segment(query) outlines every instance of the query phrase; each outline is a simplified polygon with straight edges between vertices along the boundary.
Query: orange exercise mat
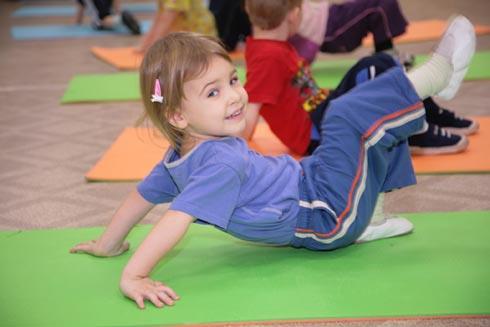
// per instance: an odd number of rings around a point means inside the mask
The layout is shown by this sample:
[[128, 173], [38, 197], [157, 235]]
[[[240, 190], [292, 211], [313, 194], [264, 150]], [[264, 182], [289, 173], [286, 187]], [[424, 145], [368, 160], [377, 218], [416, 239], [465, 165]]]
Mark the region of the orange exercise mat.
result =
[[[88, 181], [134, 181], [142, 179], [163, 156], [169, 143], [159, 136], [150, 128], [126, 128], [103, 156], [85, 176]], [[470, 136], [470, 145], [467, 151], [458, 154], [431, 156], [415, 156], [413, 159], [415, 170], [418, 174], [443, 173], [483, 173], [490, 172], [490, 117], [479, 117], [480, 129], [479, 133]], [[249, 143], [250, 147], [259, 152], [269, 155], [291, 154], [288, 150], [272, 133], [266, 123], [260, 123], [254, 135], [254, 139]]]
[[[162, 160], [164, 153], [168, 149], [169, 144], [166, 140], [158, 135], [155, 130], [148, 128], [125, 128], [108, 150], [90, 171], [86, 173], [85, 178], [89, 181], [134, 181], [142, 179], [153, 167], [158, 161]], [[299, 159], [299, 156], [292, 154], [272, 133], [266, 123], [259, 123], [254, 134], [254, 139], [248, 144], [251, 148], [259, 152], [270, 155], [274, 155], [289, 154]]]
[[490, 117], [487, 116], [483, 117], [473, 117], [479, 122], [480, 126], [479, 132], [469, 137], [469, 145], [465, 152], [454, 154], [427, 156], [412, 156], [413, 163], [416, 173], [423, 174], [459, 173], [486, 173], [490, 172]]
[[142, 61], [143, 57], [142, 53], [137, 53], [135, 48], [129, 47], [112, 48], [96, 47], [92, 47], [91, 51], [96, 57], [105, 62], [121, 70], [133, 70], [138, 69]]
[[[134, 70], [138, 69], [142, 61], [143, 57], [141, 53], [136, 52], [135, 48], [129, 47], [108, 48], [102, 47], [92, 47], [91, 51], [96, 57], [105, 62], [121, 70]], [[230, 57], [234, 60], [244, 60], [244, 52], [231, 52]]]
[[[395, 43], [407, 43], [427, 41], [432, 40], [436, 40], [442, 35], [445, 30], [448, 21], [442, 20], [435, 20], [426, 20], [410, 22], [405, 33], [399, 37], [395, 38]], [[477, 35], [482, 35], [490, 33], [490, 26], [484, 25], [475, 25], [475, 31]], [[371, 35], [365, 39], [363, 43], [365, 45], [370, 45], [373, 43], [373, 39]]]

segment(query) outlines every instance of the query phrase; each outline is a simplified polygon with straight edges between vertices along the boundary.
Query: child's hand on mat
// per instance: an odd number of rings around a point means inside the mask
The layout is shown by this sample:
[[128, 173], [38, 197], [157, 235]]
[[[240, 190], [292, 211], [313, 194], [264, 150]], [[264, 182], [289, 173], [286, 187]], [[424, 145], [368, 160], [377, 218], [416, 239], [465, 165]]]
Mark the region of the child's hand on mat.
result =
[[136, 302], [137, 306], [141, 309], [145, 309], [144, 301], [147, 300], [151, 301], [156, 307], [161, 308], [165, 306], [172, 306], [179, 297], [171, 288], [158, 281], [155, 281], [147, 277], [131, 276], [122, 275], [120, 283], [120, 289], [125, 296]]
[[107, 247], [102, 246], [98, 240], [92, 240], [90, 241], [81, 243], [77, 245], [70, 249], [70, 253], [84, 253], [100, 257], [106, 257], [117, 256], [125, 252], [129, 249], [129, 243], [126, 241], [114, 248], [110, 249], [106, 248]]

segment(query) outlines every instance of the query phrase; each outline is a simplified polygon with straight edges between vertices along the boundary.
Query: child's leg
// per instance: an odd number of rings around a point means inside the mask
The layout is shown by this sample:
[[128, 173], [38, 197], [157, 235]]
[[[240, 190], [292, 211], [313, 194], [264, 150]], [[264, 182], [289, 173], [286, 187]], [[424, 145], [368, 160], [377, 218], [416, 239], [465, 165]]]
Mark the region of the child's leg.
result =
[[317, 130], [321, 132], [321, 126], [324, 114], [329, 102], [339, 97], [348, 92], [359, 84], [375, 78], [386, 71], [398, 65], [392, 57], [384, 53], [378, 53], [360, 59], [357, 63], [348, 70], [337, 87], [330, 92], [325, 102], [326, 102], [310, 113], [310, 117]]
[[404, 33], [408, 24], [402, 13], [398, 4], [397, 0], [358, 0], [356, 1], [350, 1], [340, 4], [333, 4], [330, 6], [325, 39], [321, 47], [321, 51], [326, 52], [349, 52], [360, 46], [364, 37], [370, 32], [373, 34], [376, 52], [393, 48], [392, 39]]
[[[322, 132], [322, 143], [315, 151], [312, 156], [302, 161], [306, 182], [315, 189], [307, 193], [310, 197], [307, 202], [319, 201], [327, 204], [337, 215], [331, 219], [312, 219], [298, 228], [296, 235], [298, 242], [293, 245], [317, 249], [333, 249], [354, 243], [369, 223], [379, 191], [384, 191], [385, 185], [393, 185], [388, 174], [395, 170], [400, 179], [396, 182], [397, 187], [407, 186], [414, 183], [414, 175], [409, 157], [402, 152], [408, 153], [407, 146], [398, 146], [410, 135], [422, 128], [424, 123], [424, 111], [423, 106], [408, 80], [400, 68], [395, 68], [375, 79], [357, 87], [347, 94], [333, 101], [325, 116]], [[403, 175], [400, 170], [405, 170]]]
[[[348, 92], [356, 86], [360, 84], [376, 78], [393, 67], [401, 67], [391, 56], [385, 53], [377, 53], [363, 58], [356, 63], [345, 75], [335, 90], [330, 93], [327, 101], [330, 101]], [[384, 213], [383, 202], [384, 193], [380, 193], [369, 225], [357, 241], [362, 242], [383, 238], [397, 236], [407, 234], [413, 229], [413, 225], [405, 218]], [[318, 108], [310, 114], [313, 122], [319, 131], [321, 129], [321, 120], [325, 105]], [[399, 151], [408, 155], [408, 151]], [[393, 189], [398, 187], [396, 185], [390, 188]]]

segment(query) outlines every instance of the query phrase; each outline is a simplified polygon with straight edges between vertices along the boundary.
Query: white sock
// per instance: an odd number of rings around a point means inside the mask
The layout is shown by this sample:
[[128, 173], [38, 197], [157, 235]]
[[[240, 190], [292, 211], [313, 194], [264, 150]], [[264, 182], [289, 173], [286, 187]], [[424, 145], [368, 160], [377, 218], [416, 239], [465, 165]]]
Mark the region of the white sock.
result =
[[405, 218], [396, 216], [389, 215], [389, 218], [384, 212], [384, 193], [380, 193], [371, 219], [370, 223], [356, 241], [356, 243], [360, 243], [370, 241], [407, 234], [413, 230], [413, 224]]
[[446, 57], [447, 47], [443, 48], [444, 55], [437, 52], [433, 53], [430, 59], [420, 66], [407, 73], [408, 78], [412, 84], [416, 92], [420, 99], [425, 99], [430, 96], [434, 96], [448, 85], [453, 69], [452, 65], [449, 59]]
[[379, 193], [379, 195], [374, 209], [370, 223], [371, 224], [376, 224], [384, 220], [385, 219], [384, 210], [384, 193]]

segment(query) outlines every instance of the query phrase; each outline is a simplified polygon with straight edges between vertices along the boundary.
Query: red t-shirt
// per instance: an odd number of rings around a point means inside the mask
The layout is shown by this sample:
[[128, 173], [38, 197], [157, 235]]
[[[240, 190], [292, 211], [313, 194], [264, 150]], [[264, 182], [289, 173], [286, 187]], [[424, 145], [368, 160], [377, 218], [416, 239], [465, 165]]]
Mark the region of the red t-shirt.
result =
[[308, 113], [303, 108], [303, 104], [310, 94], [309, 87], [313, 81], [307, 64], [290, 44], [284, 41], [256, 39], [249, 37], [246, 42], [245, 58], [247, 71], [245, 88], [249, 96], [249, 102], [262, 104], [260, 113], [269, 125], [273, 133], [289, 148], [294, 152], [300, 154], [305, 154], [311, 138], [311, 121]]

